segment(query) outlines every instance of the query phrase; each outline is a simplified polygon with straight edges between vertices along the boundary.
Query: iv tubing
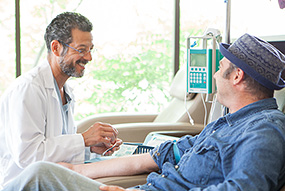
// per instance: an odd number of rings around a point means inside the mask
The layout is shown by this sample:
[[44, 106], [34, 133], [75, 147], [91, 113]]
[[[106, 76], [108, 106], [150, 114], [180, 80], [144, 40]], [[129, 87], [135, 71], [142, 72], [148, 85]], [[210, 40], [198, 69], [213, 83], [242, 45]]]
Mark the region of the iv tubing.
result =
[[185, 97], [184, 102], [186, 112], [189, 118], [189, 121], [191, 125], [194, 125], [194, 121], [191, 116], [187, 108], [187, 102], [186, 101], [187, 97], [187, 93], [185, 93]]
[[205, 112], [204, 119], [204, 126], [206, 126], [206, 125], [207, 121], [206, 123], [207, 119], [207, 110], [204, 98], [203, 99], [203, 94], [201, 94], [201, 97], [204, 108]]

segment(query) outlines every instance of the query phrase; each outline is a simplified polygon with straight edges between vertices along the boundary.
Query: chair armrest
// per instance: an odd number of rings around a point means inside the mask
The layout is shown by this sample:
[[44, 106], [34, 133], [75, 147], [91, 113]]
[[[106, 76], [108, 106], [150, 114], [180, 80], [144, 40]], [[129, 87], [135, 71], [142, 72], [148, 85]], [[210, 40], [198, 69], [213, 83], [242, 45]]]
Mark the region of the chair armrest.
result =
[[155, 131], [174, 132], [180, 131], [180, 133], [185, 134], [195, 135], [200, 133], [204, 127], [204, 126], [200, 124], [194, 125], [193, 126], [189, 123], [186, 123], [181, 122], [177, 123], [133, 123], [117, 124], [113, 125], [114, 127], [118, 129], [119, 132], [118, 137], [122, 139], [123, 141], [128, 142], [144, 142], [144, 140], [149, 133]]
[[[157, 133], [174, 136], [180, 137], [187, 134], [194, 135], [199, 134], [204, 127], [203, 125], [195, 125], [193, 126], [188, 123], [175, 123], [171, 124], [167, 123], [136, 123], [134, 124], [122, 124], [114, 125], [119, 131], [119, 136], [121, 135], [124, 141], [142, 142], [148, 133]], [[95, 180], [108, 185], [113, 185], [120, 186], [124, 188], [134, 187], [133, 186], [145, 184], [148, 174], [140, 174], [142, 175], [124, 176], [119, 176], [100, 178]], [[141, 135], [142, 139], [137, 141], [137, 139]], [[154, 130], [163, 130], [165, 131], [153, 131]], [[131, 134], [130, 131], [134, 131]], [[125, 136], [128, 138], [124, 138]]]
[[107, 177], [103, 178], [95, 179], [95, 180], [105, 184], [108, 185], [113, 185], [120, 186], [124, 188], [127, 188], [132, 187], [137, 185], [141, 185], [146, 183], [146, 179], [148, 174], [142, 174], [142, 175], [124, 176]]
[[[205, 126], [201, 124], [192, 125], [188, 123], [180, 123], [134, 123], [116, 124], [112, 126], [116, 127], [119, 131], [119, 136], [123, 141], [130, 142], [143, 142], [146, 136], [150, 133], [158, 133], [166, 135], [175, 136], [180, 137], [188, 134], [195, 135], [200, 133]], [[125, 188], [133, 187], [133, 186], [145, 184], [146, 180], [148, 174], [140, 174], [142, 175], [124, 176], [118, 176], [95, 179], [96, 180], [107, 185], [116, 185]]]
[[179, 131], [154, 131], [149, 133], [148, 136], [151, 135], [156, 136], [157, 134], [169, 136], [178, 137], [178, 138], [182, 137], [186, 135], [191, 135], [193, 136], [198, 134], [201, 132], [196, 131], [198, 132], [193, 132], [193, 130], [188, 131], [190, 130], [188, 130], [184, 131], [186, 130], [181, 130]]
[[147, 114], [143, 113], [129, 113], [119, 112], [116, 112], [112, 113], [106, 113], [98, 114], [87, 117], [79, 122], [78, 121], [77, 128], [77, 133], [79, 133], [83, 132], [89, 128], [90, 126], [96, 122], [100, 122], [112, 124], [129, 123], [149, 122], [153, 122], [156, 117], [157, 117], [157, 113], [151, 113]]

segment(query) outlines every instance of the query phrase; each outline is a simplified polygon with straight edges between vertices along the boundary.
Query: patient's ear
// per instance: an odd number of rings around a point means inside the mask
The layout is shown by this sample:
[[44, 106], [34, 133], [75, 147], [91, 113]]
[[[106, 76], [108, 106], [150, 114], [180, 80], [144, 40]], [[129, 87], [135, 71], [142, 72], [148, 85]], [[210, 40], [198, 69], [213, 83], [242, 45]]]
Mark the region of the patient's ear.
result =
[[242, 80], [244, 76], [244, 71], [242, 69], [238, 68], [233, 72], [232, 80], [233, 78], [233, 85], [235, 85], [239, 84]]

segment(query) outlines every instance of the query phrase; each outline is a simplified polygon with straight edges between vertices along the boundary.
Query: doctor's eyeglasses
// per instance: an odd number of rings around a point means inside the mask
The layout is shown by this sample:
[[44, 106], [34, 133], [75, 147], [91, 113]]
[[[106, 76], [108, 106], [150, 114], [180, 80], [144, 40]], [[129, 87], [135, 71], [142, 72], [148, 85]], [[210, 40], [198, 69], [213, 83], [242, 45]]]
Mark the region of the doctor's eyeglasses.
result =
[[83, 57], [87, 54], [90, 53], [91, 55], [97, 50], [95, 48], [89, 49], [91, 50], [81, 49], [77, 49], [59, 40], [58, 40], [60, 43], [78, 52], [79, 54], [79, 56]]

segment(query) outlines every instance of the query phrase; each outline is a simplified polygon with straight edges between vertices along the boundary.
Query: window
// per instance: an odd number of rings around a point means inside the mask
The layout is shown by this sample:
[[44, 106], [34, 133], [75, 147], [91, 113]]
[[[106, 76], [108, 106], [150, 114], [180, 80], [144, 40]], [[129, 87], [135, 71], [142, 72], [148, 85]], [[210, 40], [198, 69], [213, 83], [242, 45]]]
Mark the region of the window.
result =
[[[98, 113], [127, 111], [128, 112], [138, 111], [139, 112], [160, 111], [169, 101], [168, 89], [173, 76], [173, 66], [174, 12], [175, 0], [57, 0], [52, 1], [46, 0], [36, 1], [26, 0], [20, 6], [21, 42], [21, 65], [23, 74], [46, 59], [46, 50], [43, 36], [47, 25], [57, 14], [66, 11], [76, 11], [90, 19], [94, 26], [93, 33], [95, 47], [98, 49], [97, 54], [88, 65], [84, 77], [76, 79], [72, 78], [68, 81], [74, 88], [77, 102], [75, 111], [76, 119], [79, 120], [89, 115]], [[273, 36], [279, 40], [285, 40], [284, 34], [285, 26], [280, 22], [285, 15], [284, 9], [279, 8], [278, 1], [272, 0], [261, 1], [257, 0], [231, 0], [231, 36], [233, 40], [246, 32], [272, 41]], [[202, 35], [207, 28], [219, 29], [224, 37], [226, 18], [226, 0], [180, 0], [180, 67], [184, 67], [186, 63], [186, 41], [188, 36]], [[1, 0], [0, 20], [1, 32], [0, 39], [2, 43], [0, 62], [1, 69], [0, 74], [0, 96], [11, 83], [15, 77], [15, 62], [16, 58], [15, 47], [15, 1]]]
[[186, 48], [187, 38], [190, 36], [202, 36], [207, 29], [210, 28], [218, 29], [223, 36], [224, 34], [225, 25], [226, 19], [226, 3], [222, 0], [180, 0], [180, 11], [181, 15], [180, 28], [180, 67], [185, 67], [187, 60], [187, 52]]
[[281, 21], [285, 16], [285, 10], [280, 8], [278, 4], [278, 0], [266, 0], [262, 1], [258, 0], [253, 0], [249, 1], [245, 0], [232, 0], [231, 19], [231, 34], [232, 38], [237, 38], [246, 32], [253, 35], [260, 37], [274, 36], [285, 35], [285, 26]]
[[1, 26], [0, 35], [0, 40], [2, 48], [1, 47], [0, 60], [0, 69], [1, 67], [0, 74], [0, 96], [1, 96], [5, 89], [9, 86], [11, 81], [15, 78], [15, 14], [14, 16], [15, 8], [15, 1], [5, 0], [0, 0], [1, 5], [0, 10], [0, 28]]
[[160, 111], [169, 101], [168, 88], [173, 75], [173, 32], [174, 20], [173, 16], [174, 6], [173, 0], [119, 0], [64, 0], [50, 1], [46, 0], [40, 1], [25, 0], [21, 5], [21, 56], [22, 73], [26, 72], [46, 59], [46, 50], [44, 40], [44, 35], [45, 29], [49, 22], [58, 14], [65, 11], [75, 11], [84, 15], [92, 22], [94, 27], [93, 32], [94, 44], [97, 50], [97, 54], [88, 65], [85, 74], [82, 78], [72, 78], [68, 81], [74, 89], [76, 100], [75, 117], [78, 120], [92, 114], [107, 112], [119, 112], [123, 111], [130, 112], [136, 111], [141, 112], [147, 112]]

